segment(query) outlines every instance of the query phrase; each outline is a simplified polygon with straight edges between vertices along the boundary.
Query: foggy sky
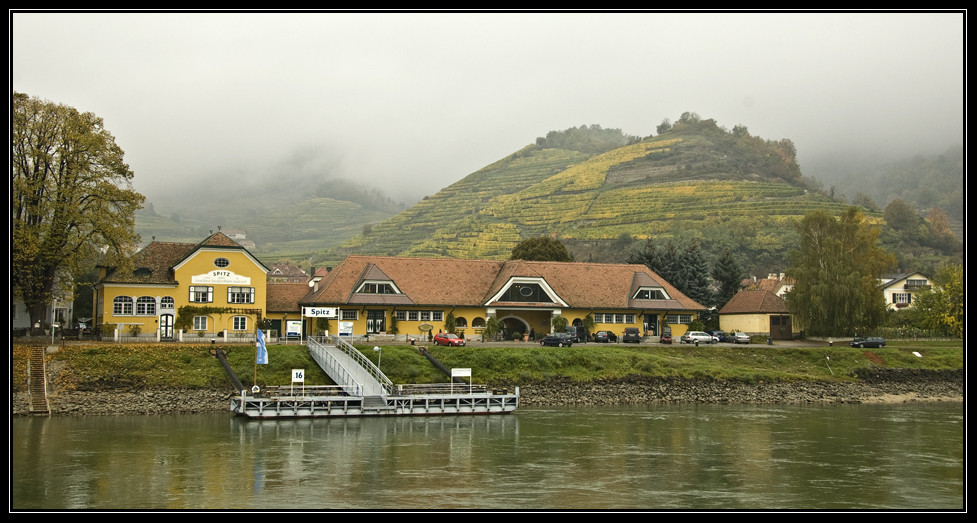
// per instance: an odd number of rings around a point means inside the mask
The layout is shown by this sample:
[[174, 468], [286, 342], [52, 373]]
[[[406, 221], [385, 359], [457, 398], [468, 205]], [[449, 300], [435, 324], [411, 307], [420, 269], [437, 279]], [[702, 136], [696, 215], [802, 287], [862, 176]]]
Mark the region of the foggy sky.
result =
[[13, 12], [9, 17], [11, 36], [11, 90], [98, 114], [126, 154], [136, 189], [149, 197], [175, 185], [183, 190], [220, 191], [207, 185], [207, 176], [218, 171], [277, 178], [296, 171], [348, 178], [380, 187], [397, 201], [428, 195], [555, 130], [594, 123], [640, 137], [654, 134], [657, 125], [690, 110], [727, 128], [744, 124], [755, 137], [793, 140], [805, 176], [805, 160], [833, 152], [933, 154], [964, 141], [964, 15], [960, 13], [379, 13], [177, 13]]

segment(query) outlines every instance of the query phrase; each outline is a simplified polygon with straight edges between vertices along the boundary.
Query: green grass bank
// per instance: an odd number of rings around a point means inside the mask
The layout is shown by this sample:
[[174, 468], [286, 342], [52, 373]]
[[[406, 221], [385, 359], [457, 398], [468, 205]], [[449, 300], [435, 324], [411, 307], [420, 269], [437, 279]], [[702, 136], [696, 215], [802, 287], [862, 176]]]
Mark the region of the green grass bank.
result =
[[[851, 382], [870, 369], [956, 370], [965, 368], [963, 340], [949, 341], [891, 340], [887, 347], [878, 349], [856, 349], [840, 343], [830, 346], [822, 342], [735, 346], [715, 345], [578, 345], [568, 348], [544, 347], [531, 343], [487, 344], [474, 343], [466, 347], [445, 347], [425, 346], [446, 368], [471, 368], [473, 383], [520, 385], [556, 380], [584, 383], [637, 377], [709, 379], [746, 383], [771, 382]], [[217, 347], [226, 351], [230, 365], [245, 385], [289, 385], [293, 369], [305, 369], [305, 385], [327, 385], [333, 383], [310, 357], [305, 345], [269, 345], [269, 363], [255, 366], [255, 347], [244, 345], [141, 344], [79, 343], [62, 345], [45, 353], [49, 384], [59, 390], [92, 391], [126, 389], [187, 389], [232, 390], [231, 383], [212, 351]], [[356, 346], [395, 383], [444, 383], [449, 379], [420, 353], [418, 345], [382, 345], [378, 352], [371, 343]], [[26, 391], [29, 345], [16, 343], [12, 347], [11, 383], [13, 393]]]

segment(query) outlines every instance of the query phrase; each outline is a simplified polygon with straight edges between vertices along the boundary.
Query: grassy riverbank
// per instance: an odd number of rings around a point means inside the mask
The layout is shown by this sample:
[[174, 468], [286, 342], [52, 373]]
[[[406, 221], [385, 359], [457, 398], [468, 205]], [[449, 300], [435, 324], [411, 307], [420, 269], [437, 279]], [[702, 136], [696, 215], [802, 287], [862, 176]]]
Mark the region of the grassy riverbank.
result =
[[[543, 347], [527, 343], [484, 345], [476, 342], [467, 347], [428, 347], [431, 354], [447, 368], [471, 368], [473, 383], [517, 385], [558, 378], [582, 382], [638, 376], [676, 378], [710, 378], [754, 383], [760, 381], [851, 381], [862, 368], [952, 370], [964, 368], [963, 341], [909, 341], [891, 340], [888, 347], [879, 349], [856, 349], [837, 344], [831, 348], [824, 343], [780, 342], [774, 345], [631, 345], [579, 345], [568, 348]], [[214, 345], [81, 343], [62, 346], [46, 355], [50, 386], [57, 389], [102, 390], [125, 388], [172, 388], [231, 389], [229, 378], [212, 353]], [[269, 364], [254, 366], [254, 347], [247, 345], [216, 346], [229, 353], [228, 361], [245, 386], [256, 382], [261, 386], [290, 384], [292, 369], [306, 369], [305, 385], [331, 384], [329, 378], [318, 368], [303, 345], [276, 345], [268, 347]], [[385, 345], [377, 352], [372, 344], [357, 347], [395, 383], [445, 383], [448, 378], [421, 355], [417, 346]], [[12, 393], [26, 390], [28, 346], [16, 344], [12, 348]]]

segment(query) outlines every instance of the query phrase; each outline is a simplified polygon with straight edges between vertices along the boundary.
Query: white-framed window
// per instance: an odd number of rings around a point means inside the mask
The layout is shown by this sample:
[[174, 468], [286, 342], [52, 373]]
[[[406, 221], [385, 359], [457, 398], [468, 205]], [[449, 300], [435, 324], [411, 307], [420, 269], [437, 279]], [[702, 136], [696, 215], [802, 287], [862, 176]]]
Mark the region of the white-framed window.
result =
[[242, 331], [247, 330], [247, 316], [234, 316], [232, 319], [232, 329], [236, 331]]
[[243, 304], [247, 304], [254, 303], [254, 293], [255, 291], [253, 287], [228, 287], [227, 301], [228, 303]]
[[692, 314], [671, 314], [666, 316], [666, 324], [672, 325], [681, 324], [689, 324], [693, 321]]
[[357, 293], [378, 294], [399, 294], [399, 291], [391, 283], [383, 282], [363, 282], [357, 291]]
[[419, 311], [420, 315], [420, 320], [423, 321], [431, 321], [431, 311]]
[[165, 296], [160, 299], [160, 309], [175, 309], [175, 301], [173, 297]]
[[663, 289], [659, 288], [642, 288], [637, 291], [633, 297], [633, 299], [637, 299], [650, 300], [652, 299], [659, 300], [669, 299], [668, 296]]
[[213, 303], [213, 286], [190, 286], [189, 291], [189, 301], [192, 303]]
[[406, 321], [407, 319], [407, 311], [402, 310], [399, 310], [395, 311], [395, 316], [398, 321]]
[[131, 297], [125, 296], [116, 296], [113, 301], [113, 315], [133, 315], [133, 301]]
[[892, 302], [895, 304], [909, 304], [911, 301], [911, 293], [892, 293]]
[[137, 298], [135, 303], [136, 307], [136, 315], [156, 315], [156, 301], [154, 297], [148, 296], [142, 296]]
[[207, 330], [207, 323], [208, 316], [193, 316], [193, 330], [199, 330], [203, 331]]
[[219, 257], [214, 260], [214, 265], [219, 268], [225, 268], [229, 266], [230, 265], [230, 261], [226, 258], [222, 257]]
[[345, 309], [341, 311], [341, 320], [354, 321], [358, 319], [358, 310], [349, 310]]
[[432, 311], [431, 313], [431, 317], [432, 321], [434, 321], [438, 322], [443, 321], [443, 311]]
[[419, 311], [413, 310], [409, 311], [408, 312], [408, 320], [411, 321], [419, 321]]

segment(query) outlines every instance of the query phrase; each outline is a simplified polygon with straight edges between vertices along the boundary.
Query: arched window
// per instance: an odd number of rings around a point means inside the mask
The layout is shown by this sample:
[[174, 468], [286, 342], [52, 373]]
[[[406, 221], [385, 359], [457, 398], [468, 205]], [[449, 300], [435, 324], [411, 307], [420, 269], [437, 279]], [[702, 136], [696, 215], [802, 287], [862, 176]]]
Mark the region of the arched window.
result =
[[125, 296], [119, 296], [113, 299], [113, 315], [133, 315], [133, 301], [131, 297]]
[[156, 302], [154, 297], [148, 296], [142, 296], [136, 299], [136, 315], [156, 315]]
[[163, 296], [160, 301], [160, 308], [165, 309], [171, 309], [175, 308], [175, 301], [173, 297], [167, 296]]
[[477, 317], [472, 320], [472, 327], [475, 328], [484, 328], [486, 323], [484, 318], [478, 317]]
[[458, 317], [455, 319], [455, 323], [456, 327], [461, 328], [467, 328], [468, 326], [468, 322], [466, 318], [464, 317]]

